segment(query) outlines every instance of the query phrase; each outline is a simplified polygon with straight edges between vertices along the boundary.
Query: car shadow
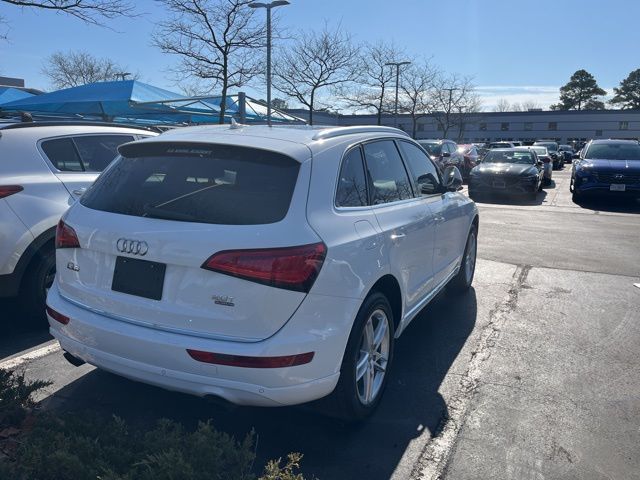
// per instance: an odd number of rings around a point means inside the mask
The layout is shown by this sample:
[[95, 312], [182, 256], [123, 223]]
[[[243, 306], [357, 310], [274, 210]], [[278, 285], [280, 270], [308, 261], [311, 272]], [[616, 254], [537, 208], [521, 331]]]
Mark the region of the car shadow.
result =
[[632, 198], [598, 197], [588, 197], [588, 196], [578, 202], [573, 202], [581, 208], [598, 212], [600, 211], [618, 213], [640, 213], [640, 200]]
[[0, 318], [2, 318], [2, 335], [0, 335], [0, 359], [6, 358], [28, 349], [34, 347], [52, 339], [52, 337], [49, 333], [48, 325], [45, 318], [31, 318], [23, 311], [19, 299], [15, 298], [4, 298], [0, 300]]
[[[200, 421], [211, 419], [215, 427], [241, 439], [252, 430], [256, 432], [257, 469], [271, 459], [284, 458], [290, 451], [303, 453], [302, 471], [309, 478], [351, 479], [355, 478], [384, 479], [390, 478], [403, 458], [410, 469], [422, 452], [419, 446], [412, 446], [412, 441], [420, 435], [436, 435], [448, 413], [447, 406], [438, 390], [444, 378], [475, 326], [477, 311], [476, 295], [474, 289], [455, 297], [443, 293], [422, 311], [396, 343], [394, 367], [389, 372], [388, 386], [378, 410], [365, 422], [350, 424], [321, 415], [314, 405], [276, 408], [254, 408], [223, 405], [192, 396], [167, 391], [135, 382], [98, 370], [94, 370], [61, 390], [47, 401], [49, 405], [71, 411], [88, 410], [106, 415], [117, 415], [127, 420], [132, 428], [148, 425], [160, 418], [167, 418], [181, 422], [192, 429]], [[408, 472], [401, 472], [401, 477], [410, 476]]]
[[[548, 194], [544, 189], [542, 191], [538, 192], [535, 199], [522, 195], [514, 195], [494, 193], [495, 194], [483, 194], [474, 196], [473, 200], [477, 203], [494, 204], [506, 205], [531, 206], [542, 205]], [[547, 189], [552, 187], [543, 187]]]

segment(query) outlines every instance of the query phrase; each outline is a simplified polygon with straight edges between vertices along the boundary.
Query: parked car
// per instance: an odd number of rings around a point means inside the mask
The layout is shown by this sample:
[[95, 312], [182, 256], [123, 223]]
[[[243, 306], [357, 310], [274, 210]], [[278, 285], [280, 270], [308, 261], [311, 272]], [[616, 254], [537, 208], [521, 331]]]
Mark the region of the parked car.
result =
[[510, 148], [514, 148], [514, 147], [513, 143], [504, 141], [499, 141], [501, 142], [493, 142], [489, 144], [489, 149], [495, 149]]
[[527, 148], [518, 147], [510, 149], [493, 149], [483, 158], [482, 163], [470, 171], [469, 186], [469, 194], [471, 198], [475, 198], [480, 194], [488, 194], [495, 193], [517, 195], [524, 195], [535, 199], [538, 191], [542, 190], [543, 174], [543, 162], [537, 158], [535, 151]]
[[539, 140], [533, 143], [534, 146], [543, 146], [547, 148], [549, 155], [552, 160], [552, 165], [553, 169], [562, 169], [565, 161], [564, 154], [559, 151], [559, 146], [557, 142], [549, 140]]
[[64, 212], [91, 185], [98, 175], [115, 157], [119, 145], [155, 134], [145, 129], [76, 122], [37, 122], [33, 123], [12, 123], [0, 125], [0, 297], [22, 296], [22, 304], [34, 316], [44, 317], [46, 291], [52, 283], [55, 271], [55, 258], [54, 241], [56, 225]]
[[640, 198], [640, 146], [636, 140], [591, 140], [583, 149], [579, 158], [573, 163], [570, 187], [574, 201], [580, 201], [585, 195], [599, 195], [626, 196]]
[[454, 166], [463, 172], [464, 168], [464, 158], [462, 154], [458, 152], [458, 146], [454, 141], [443, 139], [445, 140], [418, 140], [419, 144], [425, 149], [432, 159], [439, 167], [442, 171], [449, 166]]
[[464, 179], [467, 179], [471, 170], [477, 165], [480, 158], [480, 155], [476, 146], [472, 144], [466, 145], [458, 145], [458, 153], [462, 153], [464, 160], [464, 165], [462, 171], [461, 171]]
[[59, 222], [56, 244], [58, 272], [46, 304], [52, 333], [74, 363], [86, 362], [138, 381], [201, 396], [217, 396], [238, 404], [272, 406], [299, 404], [333, 394], [338, 415], [360, 419], [371, 413], [380, 400], [394, 357], [395, 340], [428, 302], [448, 284], [459, 291], [470, 288], [475, 268], [478, 216], [475, 204], [459, 192], [463, 180], [455, 167], [447, 167], [442, 175], [421, 147], [401, 131], [387, 127], [351, 127], [316, 129], [211, 126], [180, 129], [120, 147], [120, 156]]
[[565, 163], [572, 163], [573, 158], [574, 154], [574, 149], [569, 145], [559, 145], [559, 151], [563, 154]]
[[531, 146], [522, 148], [527, 148], [535, 152], [539, 160], [543, 161], [543, 186], [547, 186], [551, 184], [552, 180], [552, 174], [553, 166], [552, 159], [546, 147], [542, 146]]

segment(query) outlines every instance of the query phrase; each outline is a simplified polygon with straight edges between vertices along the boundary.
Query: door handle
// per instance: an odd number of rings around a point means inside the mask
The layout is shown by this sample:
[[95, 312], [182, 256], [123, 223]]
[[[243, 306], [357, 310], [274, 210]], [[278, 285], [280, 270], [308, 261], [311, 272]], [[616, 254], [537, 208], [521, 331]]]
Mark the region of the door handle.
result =
[[73, 190], [72, 193], [76, 195], [81, 196], [85, 193], [87, 189], [84, 187], [82, 188]]
[[400, 240], [406, 237], [407, 236], [403, 233], [395, 233], [391, 235], [391, 239], [395, 241], [396, 240]]

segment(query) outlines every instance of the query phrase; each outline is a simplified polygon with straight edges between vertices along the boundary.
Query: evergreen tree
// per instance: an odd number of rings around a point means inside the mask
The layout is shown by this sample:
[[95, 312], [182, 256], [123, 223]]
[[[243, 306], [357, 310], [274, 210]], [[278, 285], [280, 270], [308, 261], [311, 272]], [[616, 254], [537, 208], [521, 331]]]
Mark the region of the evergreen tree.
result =
[[606, 94], [606, 91], [599, 87], [595, 79], [590, 73], [582, 69], [574, 73], [567, 84], [560, 88], [560, 102], [552, 107], [553, 110], [578, 110], [594, 108], [599, 109], [604, 109], [604, 104], [596, 98]]
[[611, 104], [620, 106], [623, 109], [640, 109], [640, 68], [633, 71], [621, 82], [619, 87], [614, 88], [615, 96], [610, 101]]

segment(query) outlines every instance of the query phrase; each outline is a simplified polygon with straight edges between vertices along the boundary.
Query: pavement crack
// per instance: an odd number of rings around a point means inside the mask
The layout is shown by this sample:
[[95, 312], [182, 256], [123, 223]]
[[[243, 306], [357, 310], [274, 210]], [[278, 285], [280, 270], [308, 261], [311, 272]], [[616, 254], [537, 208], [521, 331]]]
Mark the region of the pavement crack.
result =
[[529, 265], [518, 265], [515, 270], [506, 297], [490, 311], [488, 323], [481, 329], [476, 347], [471, 353], [471, 358], [465, 371], [460, 377], [459, 387], [448, 403], [448, 411], [443, 416], [431, 439], [425, 446], [411, 473], [411, 478], [425, 480], [435, 480], [442, 479], [446, 473], [446, 468], [457, 438], [468, 413], [470, 402], [480, 385], [481, 366], [490, 356], [499, 336], [503, 324], [517, 307], [519, 294], [526, 285], [526, 280], [533, 266]]

